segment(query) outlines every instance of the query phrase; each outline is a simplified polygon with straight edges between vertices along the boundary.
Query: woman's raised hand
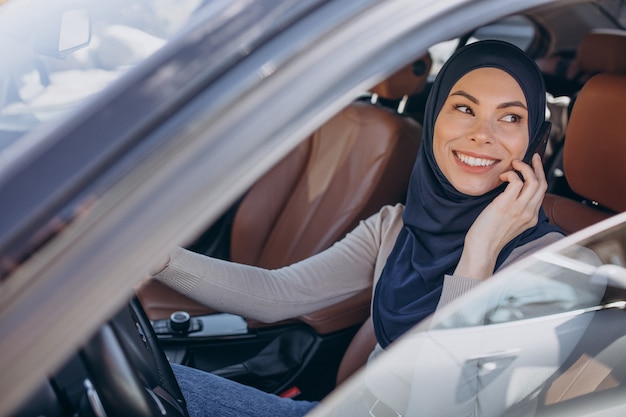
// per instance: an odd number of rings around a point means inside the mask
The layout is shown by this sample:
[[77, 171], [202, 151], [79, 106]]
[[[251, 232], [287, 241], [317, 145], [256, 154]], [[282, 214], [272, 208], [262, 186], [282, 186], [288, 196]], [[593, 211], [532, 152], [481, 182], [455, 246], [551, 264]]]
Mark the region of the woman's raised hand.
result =
[[[536, 225], [538, 220], [538, 215], [547, 187], [547, 183], [540, 156], [536, 154], [532, 157], [531, 166], [519, 160], [514, 160], [512, 164], [514, 169], [501, 174], [500, 179], [508, 184], [503, 192], [490, 203], [476, 219], [466, 235], [462, 254], [454, 274], [468, 278], [483, 279], [487, 278], [493, 274], [497, 257], [504, 246], [519, 234]], [[515, 170], [523, 176], [523, 181]]]

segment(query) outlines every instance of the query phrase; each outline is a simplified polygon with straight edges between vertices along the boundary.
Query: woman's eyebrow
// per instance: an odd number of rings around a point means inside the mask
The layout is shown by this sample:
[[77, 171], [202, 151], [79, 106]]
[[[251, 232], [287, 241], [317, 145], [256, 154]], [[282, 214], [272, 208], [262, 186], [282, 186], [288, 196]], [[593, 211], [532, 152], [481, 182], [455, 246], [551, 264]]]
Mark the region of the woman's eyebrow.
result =
[[[527, 111], [528, 110], [525, 104], [519, 101], [512, 101], [510, 102], [504, 102], [497, 106], [498, 109], [501, 109], [511, 107], [519, 107]], [[464, 97], [476, 104], [480, 103], [478, 99], [470, 94], [461, 90], [453, 92], [449, 95], [454, 96], [456, 95]]]
[[479, 104], [479, 100], [470, 94], [461, 90], [459, 90], [450, 94], [450, 96], [454, 96], [457, 95], [462, 96], [466, 98], [476, 104]]
[[518, 101], [514, 101], [510, 102], [506, 102], [499, 105], [498, 106], [497, 108], [500, 109], [511, 107], [518, 107], [522, 108], [527, 111], [528, 110], [526, 106], [522, 102]]

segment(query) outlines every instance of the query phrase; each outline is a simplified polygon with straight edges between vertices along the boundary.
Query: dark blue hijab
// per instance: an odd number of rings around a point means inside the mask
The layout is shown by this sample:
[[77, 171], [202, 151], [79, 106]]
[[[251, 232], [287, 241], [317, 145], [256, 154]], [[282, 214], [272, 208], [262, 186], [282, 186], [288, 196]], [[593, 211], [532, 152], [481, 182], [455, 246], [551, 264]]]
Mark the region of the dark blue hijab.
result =
[[[403, 218], [404, 224], [376, 287], [373, 306], [373, 319], [376, 336], [379, 343], [384, 348], [424, 318], [434, 312], [441, 295], [444, 275], [453, 273], [460, 258], [466, 233], [477, 217], [492, 200], [505, 189], [506, 183], [481, 196], [469, 196], [458, 191], [450, 184], [437, 165], [433, 151], [433, 134], [435, 121], [453, 85], [468, 72], [479, 68], [490, 67], [504, 70], [518, 82], [525, 96], [529, 114], [529, 137], [533, 138], [545, 120], [545, 87], [541, 73], [533, 61], [519, 48], [501, 41], [480, 41], [461, 48], [444, 64], [434, 83], [426, 104], [421, 147], [411, 176]], [[544, 212], [540, 210], [538, 224], [517, 236], [504, 247], [497, 257], [496, 271], [516, 247], [523, 245], [557, 229], [549, 224]]]

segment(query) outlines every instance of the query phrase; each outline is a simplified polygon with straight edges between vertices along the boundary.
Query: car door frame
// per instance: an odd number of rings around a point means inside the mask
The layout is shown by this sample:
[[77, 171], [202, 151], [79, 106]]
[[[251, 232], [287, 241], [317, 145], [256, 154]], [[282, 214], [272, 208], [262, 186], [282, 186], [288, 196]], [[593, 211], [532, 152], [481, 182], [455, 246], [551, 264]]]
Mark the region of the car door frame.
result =
[[[201, 24], [181, 36], [145, 65], [132, 72], [80, 112], [57, 123], [52, 131], [42, 129], [32, 134], [32, 143], [46, 141], [41, 147], [26, 150], [0, 172], [0, 202], [15, 214], [11, 219], [19, 228], [19, 238], [24, 240], [70, 206], [74, 208], [62, 232], [54, 235], [6, 279], [3, 285], [2, 309], [0, 313], [1, 389], [9, 400], [1, 402], [0, 415], [17, 406], [38, 383], [61, 364], [94, 330], [126, 302], [150, 265], [163, 258], [174, 246], [182, 245], [226, 209], [245, 188], [307, 135], [360, 93], [406, 63], [406, 56], [417, 56], [442, 38], [441, 27], [455, 28], [445, 36], [454, 36], [501, 16], [550, 2], [546, 0], [515, 2], [454, 0], [421, 2], [408, 0], [376, 1], [315, 1], [309, 12], [254, 46], [253, 51], [230, 44], [236, 58], [227, 68], [202, 68], [218, 58]], [[100, 150], [88, 148], [92, 137], [116, 141], [103, 158], [93, 158]], [[47, 177], [68, 154], [84, 161], [60, 172], [51, 180]], [[16, 234], [7, 229], [2, 230], [1, 255], [5, 255]], [[193, 67], [197, 72], [177, 85], [177, 71]], [[129, 110], [148, 104], [144, 118], [133, 116]], [[123, 124], [111, 116], [128, 111]]]

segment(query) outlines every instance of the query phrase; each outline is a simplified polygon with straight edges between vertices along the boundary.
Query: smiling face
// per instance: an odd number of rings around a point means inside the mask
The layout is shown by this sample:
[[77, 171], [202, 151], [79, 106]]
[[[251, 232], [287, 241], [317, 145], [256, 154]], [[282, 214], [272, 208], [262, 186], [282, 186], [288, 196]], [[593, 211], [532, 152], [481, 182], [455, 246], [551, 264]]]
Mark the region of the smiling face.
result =
[[512, 159], [521, 159], [524, 155], [529, 143], [527, 103], [522, 90], [514, 78], [504, 71], [496, 68], [481, 68], [472, 71], [460, 78], [452, 88], [441, 109], [434, 125], [434, 137], [433, 147], [435, 159], [439, 167], [450, 183], [459, 191], [467, 195], [478, 196], [492, 190], [502, 183], [499, 177], [503, 172], [512, 170]]

